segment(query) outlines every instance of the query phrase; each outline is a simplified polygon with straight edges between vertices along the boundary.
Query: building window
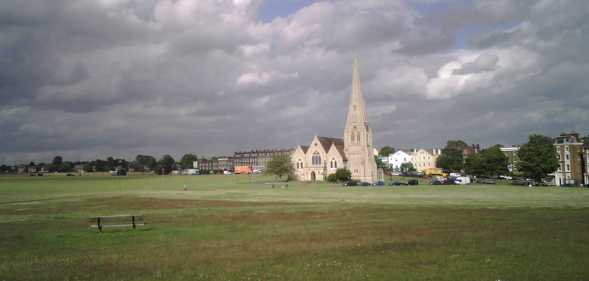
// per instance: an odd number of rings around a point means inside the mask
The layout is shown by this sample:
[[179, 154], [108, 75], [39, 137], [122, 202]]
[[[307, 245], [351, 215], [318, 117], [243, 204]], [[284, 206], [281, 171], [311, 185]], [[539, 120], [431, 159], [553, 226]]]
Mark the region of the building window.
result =
[[321, 157], [319, 153], [318, 152], [314, 152], [316, 153], [313, 153], [312, 160], [312, 164], [315, 165], [321, 165]]
[[569, 146], [565, 146], [565, 151], [569, 151]]
[[569, 160], [570, 159], [570, 155], [568, 154], [566, 154], [565, 157], [566, 160]]
[[570, 166], [568, 163], [566, 166], [566, 171], [569, 172], [570, 170]]
[[337, 169], [337, 162], [333, 157], [330, 163], [330, 167], [334, 169]]

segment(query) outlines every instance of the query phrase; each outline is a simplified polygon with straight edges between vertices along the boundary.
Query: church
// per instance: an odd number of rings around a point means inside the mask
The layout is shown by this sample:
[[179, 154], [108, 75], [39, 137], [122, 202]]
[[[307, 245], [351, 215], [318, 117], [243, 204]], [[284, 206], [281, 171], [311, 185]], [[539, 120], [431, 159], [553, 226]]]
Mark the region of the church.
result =
[[295, 175], [299, 180], [306, 181], [321, 181], [326, 180], [327, 176], [336, 172], [337, 168], [347, 168], [351, 173], [352, 179], [364, 182], [373, 183], [377, 181], [377, 168], [373, 153], [373, 134], [371, 129], [368, 124], [366, 107], [363, 95], [358, 63], [356, 58], [353, 66], [352, 85], [352, 89], [345, 128], [343, 138], [332, 138], [315, 136], [312, 140], [309, 146], [299, 145], [291, 155], [291, 160], [295, 171]]

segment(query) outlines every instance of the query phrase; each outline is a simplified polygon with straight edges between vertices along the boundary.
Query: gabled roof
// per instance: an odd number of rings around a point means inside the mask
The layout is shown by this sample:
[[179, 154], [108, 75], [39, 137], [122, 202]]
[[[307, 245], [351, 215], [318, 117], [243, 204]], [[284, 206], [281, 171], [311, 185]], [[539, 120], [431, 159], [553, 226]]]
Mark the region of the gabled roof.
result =
[[309, 148], [309, 146], [307, 146], [301, 145], [300, 147], [305, 154], [306, 154]]
[[408, 155], [411, 155], [413, 152], [409, 149], [397, 149], [393, 154], [400, 152], [402, 152]]
[[335, 144], [335, 147], [339, 153], [342, 157], [343, 162], [344, 161], [347, 161], [347, 158], [344, 152], [344, 145], [342, 141], [342, 144]]
[[326, 152], [329, 151], [330, 147], [331, 147], [332, 143], [336, 145], [336, 148], [339, 144], [340, 145], [343, 147], [344, 143], [343, 139], [339, 138], [322, 137], [318, 136], [318, 139], [321, 144]]

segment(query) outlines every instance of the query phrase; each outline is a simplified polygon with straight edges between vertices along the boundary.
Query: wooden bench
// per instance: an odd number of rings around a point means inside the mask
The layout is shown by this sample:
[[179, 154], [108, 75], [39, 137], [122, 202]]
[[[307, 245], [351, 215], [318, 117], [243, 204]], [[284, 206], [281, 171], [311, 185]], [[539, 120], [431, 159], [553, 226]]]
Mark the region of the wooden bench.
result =
[[97, 228], [99, 232], [106, 228], [130, 228], [135, 229], [139, 227], [145, 226], [145, 223], [143, 215], [117, 215], [115, 216], [101, 216], [89, 218], [90, 228]]

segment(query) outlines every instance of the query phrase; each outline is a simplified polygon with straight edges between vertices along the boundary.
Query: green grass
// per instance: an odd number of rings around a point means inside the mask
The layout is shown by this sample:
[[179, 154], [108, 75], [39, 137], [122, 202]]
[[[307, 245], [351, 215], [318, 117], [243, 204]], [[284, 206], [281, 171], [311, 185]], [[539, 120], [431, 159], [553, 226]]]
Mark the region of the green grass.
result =
[[[288, 188], [271, 188], [271, 179], [263, 176], [214, 176], [172, 177], [139, 176], [135, 177], [0, 177], [0, 280], [586, 280], [589, 276], [589, 190], [580, 188], [565, 189], [549, 187], [532, 188], [515, 186], [434, 186], [370, 188], [366, 187], [349, 188], [328, 184], [289, 183]], [[100, 234], [88, 228], [86, 218], [93, 216], [111, 214], [143, 214], [150, 226], [141, 230], [110, 231]]]

